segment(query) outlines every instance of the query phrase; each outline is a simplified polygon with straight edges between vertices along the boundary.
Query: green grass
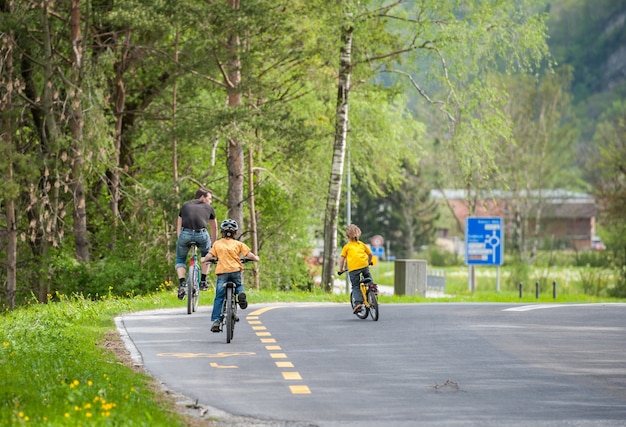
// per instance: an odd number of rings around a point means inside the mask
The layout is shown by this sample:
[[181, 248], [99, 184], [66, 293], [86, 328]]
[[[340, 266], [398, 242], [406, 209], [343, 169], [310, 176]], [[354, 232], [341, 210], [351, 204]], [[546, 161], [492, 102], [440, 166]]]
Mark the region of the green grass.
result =
[[[0, 315], [0, 425], [75, 426], [179, 426], [190, 425], [191, 420], [177, 413], [174, 403], [164, 398], [149, 376], [121, 362], [109, 347], [116, 338], [114, 318], [120, 314], [150, 309], [177, 307], [184, 310], [184, 303], [177, 299], [174, 290], [163, 284], [157, 292], [148, 296], [120, 299], [110, 295], [93, 302], [79, 296], [74, 297], [54, 296], [47, 305], [35, 303]], [[521, 300], [517, 289], [506, 289], [496, 292], [493, 272], [477, 271], [477, 290], [471, 293], [467, 289], [467, 273], [463, 274], [463, 268], [449, 268], [447, 272], [447, 296], [438, 298], [427, 298], [419, 296], [380, 296], [380, 304], [434, 302], [554, 302], [550, 287], [544, 288], [539, 299], [535, 298], [534, 285], [527, 288]], [[306, 293], [294, 285], [290, 291], [279, 291], [247, 289], [248, 299], [253, 303], [322, 302], [348, 302], [347, 295], [329, 294], [319, 289]], [[554, 272], [549, 277], [558, 277], [559, 288], [556, 301], [572, 303], [620, 301], [599, 295], [586, 295], [580, 291], [581, 284], [572, 279], [569, 283], [564, 272]], [[393, 286], [393, 279], [382, 266], [373, 271], [374, 277], [380, 284]], [[211, 304], [212, 292], [203, 293], [202, 305]]]
[[0, 425], [73, 426], [89, 425], [98, 426], [156, 426], [160, 425], [177, 426], [187, 425], [173, 407], [160, 399], [151, 378], [121, 363], [114, 352], [106, 349], [106, 338], [114, 327], [114, 316], [124, 312], [169, 306], [159, 295], [129, 300], [107, 299], [95, 302], [79, 298], [57, 298], [61, 301], [44, 304], [37, 304], [4, 313], [0, 318]]

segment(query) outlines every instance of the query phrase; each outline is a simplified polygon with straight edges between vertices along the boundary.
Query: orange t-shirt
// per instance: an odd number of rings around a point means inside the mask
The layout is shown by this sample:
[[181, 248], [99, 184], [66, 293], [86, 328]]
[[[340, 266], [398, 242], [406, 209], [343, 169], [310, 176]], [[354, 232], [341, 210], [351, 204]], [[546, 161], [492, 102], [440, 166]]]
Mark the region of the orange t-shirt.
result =
[[241, 257], [245, 257], [250, 252], [250, 248], [243, 242], [230, 238], [221, 238], [215, 242], [209, 252], [214, 257], [218, 258], [218, 262], [215, 270], [215, 274], [220, 274], [234, 272], [243, 270], [243, 265], [240, 260]]

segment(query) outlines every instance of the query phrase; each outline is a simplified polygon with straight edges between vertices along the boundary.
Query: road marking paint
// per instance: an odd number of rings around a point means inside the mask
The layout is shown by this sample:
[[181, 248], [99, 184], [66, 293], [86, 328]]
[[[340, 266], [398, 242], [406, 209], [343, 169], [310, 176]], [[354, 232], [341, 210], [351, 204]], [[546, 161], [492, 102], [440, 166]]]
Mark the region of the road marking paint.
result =
[[272, 307], [267, 307], [257, 310], [256, 310], [253, 312], [249, 313], [248, 318], [251, 316], [257, 316], [271, 310], [278, 308], [280, 308], [280, 306], [270, 306]]
[[305, 385], [293, 385], [295, 386], [290, 386], [290, 391], [291, 389], [292, 394], [311, 394], [311, 392], [309, 388]]
[[278, 361], [274, 363], [276, 364], [276, 366], [280, 368], [293, 368], [294, 366], [292, 362]]
[[521, 312], [542, 309], [546, 309], [566, 307], [582, 307], [605, 306], [609, 305], [614, 306], [626, 306], [625, 304], [621, 303], [582, 303], [578, 304], [534, 304], [508, 308], [502, 311], [510, 311]]
[[160, 353], [156, 356], [165, 357], [192, 358], [200, 357], [207, 358], [220, 358], [236, 356], [247, 356], [254, 355], [257, 353], [251, 352], [221, 352], [212, 354], [208, 353]]
[[239, 367], [235, 365], [227, 365], [229, 366], [223, 365], [219, 365], [216, 363], [211, 361], [210, 366], [214, 368], [227, 369], [235, 369]]
[[283, 378], [286, 380], [302, 380], [302, 379], [301, 375], [297, 372], [282, 372]]
[[[267, 311], [277, 308], [282, 308], [279, 306], [273, 306], [260, 309], [251, 313], [246, 318], [254, 331], [263, 331], [267, 329], [263, 326], [255, 326], [262, 324], [258, 316]], [[270, 357], [273, 359], [288, 359], [286, 353], [271, 352], [281, 350], [281, 346], [277, 345], [265, 345], [266, 350], [270, 351]], [[291, 371], [283, 371], [281, 374], [284, 380], [291, 381], [301, 381], [302, 377], [299, 372]], [[311, 394], [311, 390], [305, 385], [291, 385], [289, 388], [292, 394]], [[270, 332], [256, 332], [256, 334], [260, 339], [261, 343], [266, 344], [275, 344], [277, 339], [271, 338], [261, 338], [264, 337], [271, 337]], [[275, 361], [277, 368], [294, 368], [294, 364], [289, 361]]]

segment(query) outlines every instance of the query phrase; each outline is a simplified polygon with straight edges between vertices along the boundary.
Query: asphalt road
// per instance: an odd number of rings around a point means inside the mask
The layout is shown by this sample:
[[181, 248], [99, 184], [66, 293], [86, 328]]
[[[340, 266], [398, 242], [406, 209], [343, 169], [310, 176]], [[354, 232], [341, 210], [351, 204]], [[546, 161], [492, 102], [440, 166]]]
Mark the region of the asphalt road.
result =
[[626, 426], [626, 304], [542, 305], [440, 303], [422, 304], [381, 305], [379, 322], [355, 318], [348, 304], [252, 304], [240, 314], [233, 341], [227, 345], [224, 333], [210, 333], [210, 306], [201, 306], [198, 312], [188, 316], [184, 308], [135, 313], [116, 319], [137, 363], [163, 383], [166, 388], [187, 397], [201, 416], [221, 419], [217, 425], [274, 426]]

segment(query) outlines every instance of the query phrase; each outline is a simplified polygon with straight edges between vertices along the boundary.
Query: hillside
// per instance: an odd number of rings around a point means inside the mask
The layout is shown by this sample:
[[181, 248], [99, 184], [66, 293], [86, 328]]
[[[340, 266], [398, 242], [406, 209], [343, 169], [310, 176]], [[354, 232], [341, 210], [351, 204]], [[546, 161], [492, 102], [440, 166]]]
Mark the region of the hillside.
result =
[[550, 36], [549, 47], [558, 65], [568, 64], [574, 67], [574, 79], [572, 88], [577, 114], [582, 122], [581, 136], [583, 141], [589, 140], [594, 130], [596, 121], [614, 101], [626, 98], [626, 3], [622, 0], [554, 0], [549, 2], [548, 9], [550, 16], [548, 23]]

